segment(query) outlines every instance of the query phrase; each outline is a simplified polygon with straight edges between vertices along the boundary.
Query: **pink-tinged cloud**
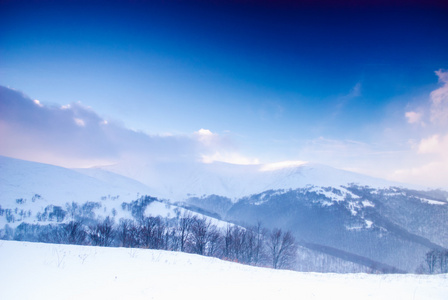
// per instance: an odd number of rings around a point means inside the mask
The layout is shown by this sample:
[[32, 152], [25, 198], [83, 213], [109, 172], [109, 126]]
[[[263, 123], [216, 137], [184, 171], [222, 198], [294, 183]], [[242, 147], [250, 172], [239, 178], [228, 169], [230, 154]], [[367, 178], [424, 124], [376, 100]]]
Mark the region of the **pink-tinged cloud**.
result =
[[421, 140], [419, 145], [418, 148], [418, 153], [423, 154], [445, 154], [445, 156], [448, 156], [448, 135], [444, 136], [441, 136], [437, 134], [436, 134]]
[[[439, 70], [434, 73], [438, 76], [438, 80], [442, 85], [429, 94], [429, 99], [421, 109], [428, 112], [427, 116], [414, 111], [406, 112], [405, 116], [409, 124], [428, 124], [419, 135], [416, 132], [416, 137], [412, 137], [413, 153], [408, 168], [398, 169], [392, 176], [393, 179], [417, 183], [429, 186], [448, 188], [448, 84], [448, 72]], [[411, 134], [414, 131], [410, 130]]]
[[421, 123], [419, 124], [423, 124], [425, 123], [421, 122], [423, 116], [422, 113], [419, 113], [414, 111], [410, 111], [405, 113], [405, 117], [407, 118], [408, 123], [412, 124], [416, 124]]
[[116, 122], [105, 120], [92, 110], [79, 103], [73, 103], [62, 106], [49, 106], [32, 99], [17, 91], [0, 86], [0, 155], [54, 164], [69, 167], [82, 167], [115, 163], [128, 160], [134, 161], [168, 161], [185, 160], [189, 161], [200, 160], [206, 155], [212, 155], [217, 152], [226, 153], [234, 153], [236, 149], [232, 141], [227, 138], [203, 129], [191, 135], [150, 135], [125, 128]]

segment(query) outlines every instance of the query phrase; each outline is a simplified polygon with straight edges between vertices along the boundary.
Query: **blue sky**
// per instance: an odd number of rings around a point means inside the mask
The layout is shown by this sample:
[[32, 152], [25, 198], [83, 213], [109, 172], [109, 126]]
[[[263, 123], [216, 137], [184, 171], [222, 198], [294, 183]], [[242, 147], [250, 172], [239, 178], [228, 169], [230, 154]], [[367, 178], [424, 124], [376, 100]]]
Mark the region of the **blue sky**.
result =
[[[153, 136], [197, 139], [205, 134], [218, 142], [205, 154], [198, 150], [197, 154], [218, 160], [249, 163], [288, 160], [310, 160], [391, 179], [417, 182], [429, 176], [420, 169], [431, 165], [446, 166], [448, 159], [440, 149], [448, 138], [447, 123], [435, 121], [433, 92], [445, 88], [444, 73], [448, 66], [448, 5], [435, 1], [411, 1], [342, 1], [335, 5], [328, 1], [149, 1], [2, 1], [0, 9], [0, 85], [20, 92], [48, 108], [70, 105], [89, 112], [99, 119], [114, 123], [119, 128]], [[21, 155], [24, 144], [11, 142], [0, 154], [47, 161], [30, 153]], [[432, 138], [437, 151], [425, 153], [418, 147]], [[3, 120], [2, 138], [18, 133], [7, 129], [13, 126]], [[56, 163], [68, 165], [75, 157], [67, 156]], [[444, 112], [447, 96], [443, 96], [438, 110]], [[11, 108], [11, 104], [3, 99], [3, 105]], [[119, 160], [123, 156], [117, 155], [109, 159]], [[53, 143], [65, 143], [54, 138]], [[431, 169], [430, 174], [442, 174]]]

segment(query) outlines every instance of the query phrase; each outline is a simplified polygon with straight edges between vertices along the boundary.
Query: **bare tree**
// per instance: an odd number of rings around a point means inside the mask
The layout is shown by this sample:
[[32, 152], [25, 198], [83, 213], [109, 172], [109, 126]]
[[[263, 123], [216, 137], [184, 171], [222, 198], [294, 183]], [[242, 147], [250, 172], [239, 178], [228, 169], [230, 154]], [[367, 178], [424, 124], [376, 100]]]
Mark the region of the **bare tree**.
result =
[[222, 253], [223, 257], [227, 259], [240, 262], [246, 264], [258, 265], [260, 262], [263, 251], [264, 252], [263, 248], [264, 244], [263, 241], [265, 238], [265, 231], [260, 224], [258, 226], [247, 228], [240, 227], [235, 225], [231, 226], [227, 226], [222, 239], [223, 248]]
[[75, 217], [81, 214], [80, 208], [78, 204], [74, 202], [70, 203], [66, 203], [66, 210], [69, 215], [70, 218], [73, 222], [75, 219]]
[[215, 225], [211, 225], [209, 228], [208, 232], [207, 237], [208, 242], [206, 248], [206, 255], [216, 257], [221, 257], [222, 241], [222, 235], [221, 233]]
[[439, 256], [440, 272], [443, 273], [448, 273], [448, 250], [444, 250], [439, 252]]
[[165, 240], [165, 250], [178, 251], [180, 247], [179, 239], [180, 240], [178, 235], [177, 232], [177, 227], [172, 227], [172, 228], [167, 230], [166, 233]]
[[256, 233], [250, 228], [244, 230], [244, 236], [243, 241], [244, 241], [242, 249], [241, 262], [247, 264], [254, 264], [255, 255], [256, 251], [257, 241]]
[[242, 260], [242, 256], [244, 249], [245, 245], [246, 233], [245, 229], [242, 228], [237, 226], [233, 226], [232, 229], [232, 249], [233, 259], [239, 262], [243, 261]]
[[295, 239], [289, 231], [283, 233], [281, 229], [275, 228], [277, 229], [273, 229], [268, 239], [268, 247], [272, 263], [272, 267], [276, 269], [281, 268], [286, 268], [291, 267], [296, 257], [297, 247], [295, 243]]
[[233, 243], [232, 228], [230, 225], [227, 225], [224, 237], [224, 245], [223, 254], [225, 259], [233, 259], [232, 247]]
[[140, 242], [141, 246], [152, 249], [163, 249], [164, 247], [165, 236], [166, 226], [162, 219], [159, 217], [148, 217], [141, 220], [140, 231]]
[[71, 221], [71, 222], [64, 226], [65, 241], [69, 244], [82, 245], [85, 243], [86, 238], [87, 234], [83, 227], [81, 223], [76, 221]]
[[267, 234], [267, 229], [263, 228], [261, 222], [258, 222], [256, 226], [252, 228], [252, 230], [256, 235], [256, 242], [253, 260], [253, 264], [256, 265], [260, 265], [260, 264], [265, 257], [265, 244], [264, 242], [266, 238]]
[[166, 251], [166, 236], [167, 228], [166, 224], [163, 219], [159, 216], [155, 218], [155, 235], [154, 242], [152, 246], [153, 249], [165, 249]]
[[425, 260], [428, 265], [429, 272], [430, 274], [434, 273], [437, 260], [438, 256], [438, 254], [437, 250], [431, 250], [426, 254], [426, 258]]
[[210, 226], [210, 222], [205, 217], [201, 218], [193, 217], [193, 221], [191, 227], [191, 237], [190, 241], [191, 245], [191, 251], [196, 254], [205, 255], [206, 246], [208, 241], [208, 235]]
[[113, 221], [108, 217], [102, 222], [100, 222], [95, 225], [90, 227], [89, 237], [92, 244], [92, 245], [101, 246], [110, 246], [112, 243], [114, 238]]
[[135, 223], [133, 221], [129, 220], [121, 220], [117, 232], [117, 236], [121, 246], [124, 247], [138, 247], [139, 245], [139, 229]]
[[179, 219], [178, 229], [179, 235], [180, 251], [185, 252], [186, 250], [186, 245], [189, 238], [190, 233], [193, 220], [191, 213], [187, 212], [184, 212], [183, 216]]

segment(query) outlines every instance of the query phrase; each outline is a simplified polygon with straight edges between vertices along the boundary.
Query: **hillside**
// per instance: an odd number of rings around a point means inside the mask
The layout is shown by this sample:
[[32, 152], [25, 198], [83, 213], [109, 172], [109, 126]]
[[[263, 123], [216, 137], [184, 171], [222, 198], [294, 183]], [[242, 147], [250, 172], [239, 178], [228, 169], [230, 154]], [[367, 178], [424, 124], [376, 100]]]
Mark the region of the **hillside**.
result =
[[69, 202], [76, 201], [74, 202], [97, 201], [102, 197], [113, 196], [120, 196], [124, 200], [136, 199], [137, 194], [151, 194], [151, 189], [147, 186], [136, 181], [119, 175], [103, 171], [99, 174], [95, 174], [94, 170], [82, 169], [73, 170], [57, 166], [21, 160], [0, 156], [0, 184], [1, 188], [0, 201], [3, 205], [7, 205], [10, 200], [14, 200], [21, 198], [30, 200], [37, 194], [41, 196], [40, 201], [50, 204], [59, 205]]
[[[243, 166], [224, 164], [200, 164], [157, 166], [159, 176], [154, 176], [154, 181], [148, 181], [148, 186], [136, 180], [100, 168], [84, 169], [69, 169], [4, 157], [0, 157], [0, 238], [34, 241], [57, 241], [50, 235], [59, 234], [58, 228], [73, 221], [80, 222], [87, 234], [91, 226], [110, 218], [116, 229], [128, 221], [141, 225], [144, 218], [161, 217], [166, 238], [178, 249], [178, 238], [174, 233], [184, 213], [206, 219], [217, 228], [222, 239], [227, 225], [236, 224], [243, 227], [253, 227], [261, 222], [263, 227], [268, 230], [279, 228], [290, 231], [298, 243], [297, 261], [293, 269], [307, 271], [340, 272], [362, 272], [372, 270], [380, 272], [427, 272], [425, 254], [434, 249], [444, 251], [448, 246], [448, 193], [444, 191], [417, 190], [410, 187], [398, 187], [389, 182], [316, 164], [300, 163]], [[133, 173], [148, 174], [155, 170], [150, 167], [143, 165]], [[113, 245], [121, 245], [116, 240]], [[129, 171], [135, 170], [129, 165]], [[215, 240], [216, 245], [222, 242]], [[167, 199], [171, 195], [176, 197]]]
[[[66, 223], [73, 220], [72, 214], [75, 210], [79, 217], [92, 220], [109, 216], [115, 218], [117, 222], [121, 219], [134, 219], [131, 210], [123, 208], [124, 204], [135, 205], [142, 205], [142, 197], [152, 194], [152, 189], [132, 179], [116, 174], [102, 170], [94, 169], [69, 169], [51, 165], [21, 160], [0, 156], [0, 230], [6, 225], [13, 228], [17, 227], [23, 222], [44, 225], [51, 224]], [[184, 212], [186, 209], [153, 198], [141, 207], [144, 215], [149, 216], [173, 217]], [[224, 222], [213, 219], [214, 223], [224, 227]]]
[[190, 209], [197, 207], [220, 214], [223, 219], [236, 224], [254, 225], [261, 221], [267, 228], [282, 228], [290, 230], [304, 247], [370, 267], [375, 267], [381, 263], [392, 267], [386, 267], [389, 273], [393, 268], [407, 272], [414, 272], [423, 265], [426, 253], [432, 249], [448, 248], [448, 210], [447, 193], [442, 191], [418, 191], [395, 187], [383, 188], [374, 188], [366, 186], [351, 185], [346, 186], [327, 187], [309, 186], [307, 188], [271, 190], [241, 198], [234, 204], [227, 198], [212, 196], [188, 199], [184, 205]]

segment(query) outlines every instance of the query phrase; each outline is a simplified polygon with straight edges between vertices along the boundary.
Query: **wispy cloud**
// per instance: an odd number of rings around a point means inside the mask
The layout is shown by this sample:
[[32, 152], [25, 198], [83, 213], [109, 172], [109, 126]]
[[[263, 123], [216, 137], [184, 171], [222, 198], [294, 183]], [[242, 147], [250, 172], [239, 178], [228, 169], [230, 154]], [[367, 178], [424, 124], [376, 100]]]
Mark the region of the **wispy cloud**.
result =
[[334, 117], [340, 114], [342, 110], [354, 100], [361, 96], [362, 94], [362, 85], [359, 81], [353, 87], [350, 91], [350, 92], [337, 98], [336, 105], [333, 114]]
[[435, 72], [439, 79], [439, 80], [443, 85], [439, 88], [430, 93], [431, 105], [431, 115], [430, 119], [434, 124], [442, 126], [448, 126], [448, 71], [439, 70]]
[[419, 112], [413, 111], [409, 111], [405, 113], [405, 116], [408, 122], [408, 123], [413, 124], [419, 124], [423, 126], [426, 124], [422, 121], [423, 115], [424, 114]]
[[343, 140], [320, 137], [309, 141], [299, 152], [299, 157], [308, 160], [330, 165], [338, 168], [384, 178], [388, 172], [393, 171], [397, 164], [400, 164], [404, 156], [403, 149], [398, 147], [389, 147], [383, 144], [370, 143], [352, 140]]

